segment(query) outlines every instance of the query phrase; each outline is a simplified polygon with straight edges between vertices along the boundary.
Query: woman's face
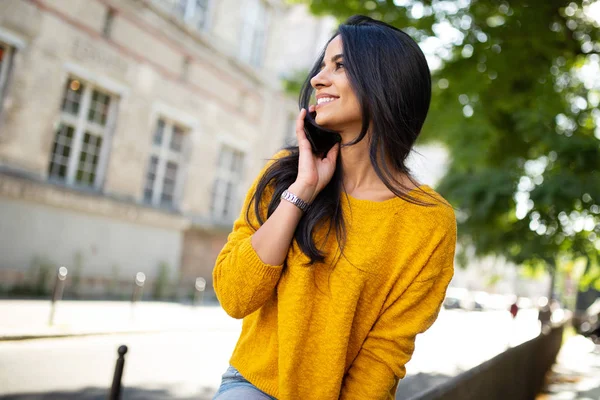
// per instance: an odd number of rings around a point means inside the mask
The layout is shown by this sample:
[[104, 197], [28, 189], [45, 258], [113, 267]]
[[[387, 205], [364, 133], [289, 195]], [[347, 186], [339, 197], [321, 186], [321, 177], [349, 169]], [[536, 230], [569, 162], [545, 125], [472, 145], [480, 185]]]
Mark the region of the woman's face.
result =
[[343, 49], [341, 36], [337, 35], [327, 46], [320, 72], [311, 79], [311, 84], [315, 91], [317, 101], [316, 110], [316, 124], [342, 133], [347, 132], [355, 135], [359, 133], [362, 125], [362, 114], [358, 100], [351, 86], [344, 67]]

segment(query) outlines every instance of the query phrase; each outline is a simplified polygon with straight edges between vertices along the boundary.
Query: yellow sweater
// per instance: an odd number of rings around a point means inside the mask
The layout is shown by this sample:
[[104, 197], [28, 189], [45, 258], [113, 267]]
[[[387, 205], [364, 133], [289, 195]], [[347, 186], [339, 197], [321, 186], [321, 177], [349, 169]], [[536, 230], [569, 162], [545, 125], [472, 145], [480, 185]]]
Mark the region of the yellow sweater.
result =
[[[256, 186], [257, 180], [248, 193], [241, 214], [217, 260], [213, 273], [213, 283], [218, 298], [225, 311], [234, 318], [243, 318], [242, 333], [229, 362], [250, 382], [263, 391], [281, 400], [296, 399], [308, 400], [349, 399], [370, 400], [393, 399], [399, 381], [405, 374], [405, 365], [413, 355], [415, 335], [428, 329], [437, 317], [447, 286], [453, 275], [453, 263], [456, 238], [456, 224], [453, 209], [427, 185], [421, 188], [441, 201], [434, 206], [427, 207], [411, 204], [399, 198], [378, 202], [348, 198], [342, 202], [347, 228], [347, 240], [342, 258], [336, 257], [337, 245], [334, 233], [323, 246], [327, 254], [326, 261], [312, 266], [305, 265], [308, 259], [293, 241], [284, 265], [273, 266], [263, 263], [251, 245], [252, 230], [245, 221], [245, 211]], [[432, 199], [416, 190], [411, 193], [431, 203]], [[317, 233], [317, 241], [325, 236]]]

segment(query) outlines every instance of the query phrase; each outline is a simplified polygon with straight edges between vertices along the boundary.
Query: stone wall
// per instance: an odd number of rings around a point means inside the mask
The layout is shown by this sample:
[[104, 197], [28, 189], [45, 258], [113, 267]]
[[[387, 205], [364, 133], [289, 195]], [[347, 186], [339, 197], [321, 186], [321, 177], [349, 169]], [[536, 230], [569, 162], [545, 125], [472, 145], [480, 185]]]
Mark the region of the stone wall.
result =
[[[272, 14], [264, 67], [252, 68], [236, 58], [240, 18], [238, 0], [214, 1], [208, 32], [197, 32], [155, 5], [151, 0], [3, 0], [0, 5], [0, 34], [18, 38], [24, 45], [16, 49], [0, 119], [0, 200], [2, 227], [0, 231], [0, 284], [23, 280], [32, 260], [39, 256], [58, 264], [73, 264], [74, 254], [80, 254], [85, 261], [86, 279], [109, 281], [116, 264], [127, 275], [143, 270], [150, 278], [156, 275], [157, 264], [166, 262], [177, 279], [190, 280], [202, 275], [209, 280], [215, 258], [225, 241], [229, 227], [211, 220], [210, 210], [211, 194], [219, 151], [224, 144], [245, 153], [243, 182], [236, 189], [238, 208], [249, 185], [266, 160], [282, 146], [288, 134], [290, 115], [297, 112], [296, 101], [282, 93], [280, 79], [290, 64], [279, 62], [280, 50], [295, 45], [302, 51], [294, 53], [302, 67], [312, 63], [313, 51], [304, 41], [314, 41], [315, 35], [299, 35], [296, 15], [296, 36], [288, 43], [282, 37], [290, 12], [283, 2], [269, 1]], [[100, 171], [102, 179], [98, 187], [88, 190], [48, 181], [48, 169], [65, 86], [71, 77], [93, 85], [114, 96], [117, 106], [116, 119], [107, 137], [108, 156]], [[170, 119], [187, 128], [181, 194], [174, 209], [165, 210], [143, 204], [143, 192], [154, 129], [160, 116]], [[309, 31], [319, 30], [321, 26], [304, 13]], [[109, 33], [104, 32], [107, 14], [111, 9], [114, 16]]]

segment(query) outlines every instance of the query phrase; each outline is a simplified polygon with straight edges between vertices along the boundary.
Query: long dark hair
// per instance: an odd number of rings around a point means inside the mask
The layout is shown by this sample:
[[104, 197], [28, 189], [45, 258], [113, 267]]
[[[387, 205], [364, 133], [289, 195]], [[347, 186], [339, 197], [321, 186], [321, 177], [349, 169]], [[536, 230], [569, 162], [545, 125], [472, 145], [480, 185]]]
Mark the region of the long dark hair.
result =
[[[397, 179], [393, 174], [399, 172], [406, 174], [413, 184], [418, 185], [411, 177], [405, 162], [420, 132], [429, 108], [431, 96], [431, 76], [424, 54], [413, 39], [402, 31], [382, 22], [363, 16], [353, 16], [340, 26], [327, 44], [337, 36], [341, 35], [346, 73], [359, 102], [362, 113], [362, 129], [356, 139], [343, 146], [351, 146], [363, 140], [370, 128], [369, 143], [370, 160], [378, 176], [395, 195], [412, 203], [426, 205], [426, 203], [409, 194], [409, 188]], [[328, 223], [327, 238], [334, 229], [341, 251], [345, 241], [345, 227], [341, 204], [341, 196], [345, 194], [340, 153], [332, 180], [317, 196], [298, 224], [294, 237], [301, 250], [310, 260], [310, 264], [324, 261], [325, 255], [314, 240], [313, 233]], [[279, 204], [281, 194], [297, 179], [299, 154], [298, 147], [288, 147], [289, 154], [274, 161], [258, 182], [253, 198], [246, 212], [246, 219], [250, 224], [250, 214], [253, 209], [260, 226], [273, 213]], [[303, 85], [299, 99], [300, 107], [307, 109], [313, 90], [310, 81], [319, 71], [325, 53], [326, 45]], [[262, 211], [264, 201], [269, 201], [266, 217]], [[272, 195], [268, 198], [263, 198], [267, 189]]]

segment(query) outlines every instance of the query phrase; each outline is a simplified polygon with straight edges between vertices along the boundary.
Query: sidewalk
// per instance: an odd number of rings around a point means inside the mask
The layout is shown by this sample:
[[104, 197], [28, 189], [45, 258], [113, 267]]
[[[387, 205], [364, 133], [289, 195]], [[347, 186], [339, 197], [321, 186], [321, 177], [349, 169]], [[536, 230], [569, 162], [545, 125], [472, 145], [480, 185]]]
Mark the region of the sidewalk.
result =
[[564, 400], [577, 399], [596, 400], [600, 399], [600, 345], [596, 345], [590, 340], [579, 335], [577, 335], [568, 339], [561, 349], [557, 359], [557, 363], [553, 366], [552, 371], [549, 375], [546, 387], [542, 394], [538, 395], [537, 400]]
[[139, 302], [134, 306], [125, 301], [61, 301], [56, 304], [53, 325], [49, 325], [51, 303], [47, 300], [0, 300], [0, 340], [18, 340], [53, 337], [152, 332], [202, 330], [208, 330], [228, 324], [238, 324], [237, 320], [230, 319], [218, 305], [192, 307], [188, 305], [160, 302]]

